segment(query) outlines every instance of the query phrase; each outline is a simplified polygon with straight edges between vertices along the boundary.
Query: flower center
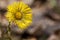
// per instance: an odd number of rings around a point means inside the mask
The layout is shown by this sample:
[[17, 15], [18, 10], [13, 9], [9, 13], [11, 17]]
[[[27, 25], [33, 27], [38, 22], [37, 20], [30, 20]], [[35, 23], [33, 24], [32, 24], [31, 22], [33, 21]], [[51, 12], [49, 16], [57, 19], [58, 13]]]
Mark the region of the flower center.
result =
[[16, 19], [21, 19], [22, 18], [22, 14], [19, 12], [18, 11], [15, 15]]

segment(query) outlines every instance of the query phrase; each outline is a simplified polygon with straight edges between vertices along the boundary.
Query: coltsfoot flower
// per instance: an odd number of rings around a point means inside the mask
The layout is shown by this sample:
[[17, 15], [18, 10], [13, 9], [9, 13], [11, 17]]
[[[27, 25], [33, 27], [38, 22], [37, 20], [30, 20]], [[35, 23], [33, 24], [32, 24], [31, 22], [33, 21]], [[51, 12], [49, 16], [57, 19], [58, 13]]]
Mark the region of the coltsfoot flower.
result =
[[7, 13], [5, 15], [8, 21], [10, 22], [14, 22], [15, 26], [16, 25], [21, 29], [26, 29], [32, 22], [32, 11], [30, 7], [24, 3], [22, 2], [14, 2], [14, 3], [8, 6], [7, 9]]

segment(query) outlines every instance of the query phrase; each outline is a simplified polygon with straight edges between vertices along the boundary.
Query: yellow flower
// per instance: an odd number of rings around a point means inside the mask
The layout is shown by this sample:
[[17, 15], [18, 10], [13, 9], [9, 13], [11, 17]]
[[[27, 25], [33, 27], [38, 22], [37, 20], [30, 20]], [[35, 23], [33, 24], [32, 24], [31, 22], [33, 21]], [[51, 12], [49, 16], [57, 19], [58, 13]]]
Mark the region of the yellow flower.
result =
[[22, 2], [14, 2], [14, 3], [8, 6], [7, 9], [7, 13], [5, 15], [9, 22], [14, 22], [16, 26], [17, 25], [20, 29], [26, 29], [32, 22], [32, 11], [30, 7], [24, 3]]

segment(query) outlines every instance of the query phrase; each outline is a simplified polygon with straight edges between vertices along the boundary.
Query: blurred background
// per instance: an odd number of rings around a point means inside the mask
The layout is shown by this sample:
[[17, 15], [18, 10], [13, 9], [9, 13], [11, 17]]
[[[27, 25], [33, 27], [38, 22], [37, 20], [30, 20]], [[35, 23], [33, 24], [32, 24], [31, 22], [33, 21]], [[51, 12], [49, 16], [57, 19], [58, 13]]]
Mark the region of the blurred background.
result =
[[[60, 40], [60, 0], [0, 0], [0, 40], [56, 40]], [[6, 16], [4, 16], [7, 11], [7, 6], [13, 3], [13, 2], [17, 2], [18, 1], [22, 1], [26, 4], [30, 6], [29, 7], [32, 9], [33, 19], [32, 24], [28, 27], [30, 28], [28, 28], [24, 31], [21, 30], [14, 26], [16, 25], [12, 24], [9, 26], [11, 26], [10, 31], [11, 34], [9, 34], [8, 30], [7, 32], [8, 28], [7, 30], [9, 24], [5, 17]], [[8, 35], [9, 35], [9, 36], [8, 37]], [[12, 39], [10, 39], [10, 38], [11, 38]]]

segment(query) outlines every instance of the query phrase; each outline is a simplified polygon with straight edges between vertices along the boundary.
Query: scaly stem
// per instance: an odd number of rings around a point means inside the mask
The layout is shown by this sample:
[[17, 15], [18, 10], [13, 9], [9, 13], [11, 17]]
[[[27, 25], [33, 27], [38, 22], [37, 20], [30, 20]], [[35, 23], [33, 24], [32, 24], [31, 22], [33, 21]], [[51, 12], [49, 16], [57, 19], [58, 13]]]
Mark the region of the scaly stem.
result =
[[11, 40], [11, 32], [10, 25], [10, 21], [9, 24], [7, 28], [7, 32], [9, 40]]

